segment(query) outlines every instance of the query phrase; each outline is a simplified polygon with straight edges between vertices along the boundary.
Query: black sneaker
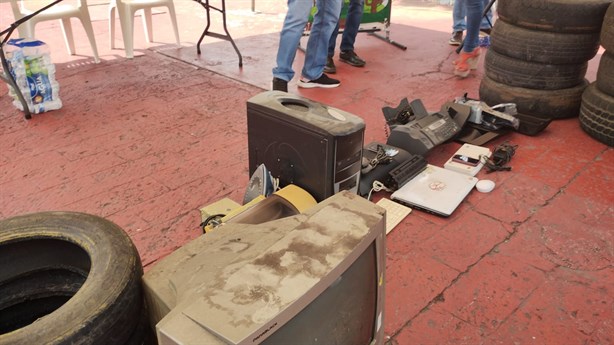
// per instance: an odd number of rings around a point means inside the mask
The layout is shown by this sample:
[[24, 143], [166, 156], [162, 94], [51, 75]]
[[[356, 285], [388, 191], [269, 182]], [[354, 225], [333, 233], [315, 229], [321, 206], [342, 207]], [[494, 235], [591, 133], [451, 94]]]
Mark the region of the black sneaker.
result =
[[451, 45], [456, 46], [460, 46], [461, 42], [462, 44], [463, 36], [463, 31], [455, 31], [452, 36], [449, 40], [448, 43]]
[[334, 88], [340, 86], [340, 81], [329, 77], [323, 73], [318, 79], [310, 81], [298, 80], [298, 86], [304, 88]]
[[272, 83], [272, 90], [277, 91], [282, 91], [287, 93], [288, 92], [288, 88], [287, 86], [288, 82], [282, 79], [274, 77]]
[[365, 66], [366, 62], [366, 61], [360, 58], [353, 50], [348, 50], [350, 51], [342, 51], [339, 56], [340, 60], [341, 61], [349, 64], [356, 67], [361, 67]]
[[335, 65], [332, 57], [327, 57], [327, 61], [325, 67], [324, 66], [324, 71], [325, 73], [334, 74], [336, 73], [336, 67]]

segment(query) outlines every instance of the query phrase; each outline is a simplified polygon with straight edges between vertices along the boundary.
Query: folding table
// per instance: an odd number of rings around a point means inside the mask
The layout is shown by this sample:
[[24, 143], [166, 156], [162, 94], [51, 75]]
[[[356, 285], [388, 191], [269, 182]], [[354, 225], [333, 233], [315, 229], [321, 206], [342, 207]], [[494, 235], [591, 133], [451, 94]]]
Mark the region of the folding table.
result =
[[[200, 45], [205, 36], [209, 36], [220, 39], [228, 41], [231, 43], [239, 58], [239, 67], [242, 67], [242, 56], [234, 41], [230, 35], [227, 28], [226, 21], [226, 13], [225, 0], [220, 0], [221, 4], [221, 8], [213, 6], [209, 4], [209, 0], [194, 0], [205, 8], [206, 12], [207, 19], [207, 23], [205, 28], [197, 44], [197, 52], [200, 56], [201, 52]], [[222, 34], [209, 31], [210, 23], [210, 10], [212, 9], [221, 13], [223, 21], [223, 27], [225, 34]]]

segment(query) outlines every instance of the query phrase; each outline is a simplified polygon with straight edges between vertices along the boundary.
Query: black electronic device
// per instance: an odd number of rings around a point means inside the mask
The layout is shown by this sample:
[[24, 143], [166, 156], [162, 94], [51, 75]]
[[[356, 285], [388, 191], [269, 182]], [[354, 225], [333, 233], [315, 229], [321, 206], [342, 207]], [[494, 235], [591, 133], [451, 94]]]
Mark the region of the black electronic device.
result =
[[480, 159], [478, 158], [471, 157], [464, 155], [457, 154], [452, 157], [452, 161], [463, 164], [471, 166], [476, 166], [480, 163]]
[[274, 178], [278, 178], [280, 187], [290, 184], [294, 184], [306, 190], [319, 202], [342, 190], [349, 190], [357, 194], [360, 177], [362, 152], [365, 124], [361, 118], [341, 110], [299, 96], [277, 91], [266, 91], [247, 100], [247, 118], [249, 161], [250, 176], [260, 164], [264, 164]]
[[512, 103], [505, 103], [496, 105], [491, 107], [484, 102], [477, 100], [468, 98], [466, 93], [461, 97], [456, 98], [454, 103], [466, 105], [466, 106], [470, 107], [470, 114], [468, 121], [475, 124], [480, 125], [486, 129], [491, 131], [498, 130], [505, 128], [512, 128], [516, 130], [519, 128], [519, 119], [514, 115], [517, 115], [516, 104]]
[[410, 153], [420, 155], [424, 155], [432, 148], [454, 137], [461, 129], [455, 121], [447, 114], [437, 113], [433, 113], [418, 120], [412, 121], [404, 125], [399, 125], [391, 127], [391, 131], [387, 140], [387, 144], [404, 149]]
[[374, 181], [379, 181], [388, 187], [390, 178], [389, 172], [394, 169], [404, 162], [410, 159], [413, 155], [404, 150], [388, 145], [376, 142], [371, 142], [363, 148], [362, 170], [359, 187], [359, 194], [362, 196], [367, 196], [372, 188]]
[[400, 148], [376, 142], [372, 142], [365, 146], [363, 150], [363, 168], [360, 181], [359, 192], [360, 196], [367, 196], [372, 188], [375, 181], [379, 181], [388, 189], [393, 191], [399, 188], [418, 174], [426, 167], [427, 162], [422, 156], [412, 154]]
[[394, 169], [390, 171], [388, 180], [387, 181], [387, 187], [392, 190], [396, 190], [402, 187], [406, 183], [415, 177], [425, 169], [427, 165], [427, 161], [423, 156], [419, 155], [411, 155], [410, 159], [406, 160], [400, 165]]
[[383, 107], [382, 110], [387, 123], [390, 126], [407, 124], [408, 122], [418, 120], [424, 117], [429, 115], [423, 104], [420, 99], [413, 100], [412, 102], [409, 102], [407, 98], [403, 98], [400, 102], [399, 106], [395, 108], [389, 107]]

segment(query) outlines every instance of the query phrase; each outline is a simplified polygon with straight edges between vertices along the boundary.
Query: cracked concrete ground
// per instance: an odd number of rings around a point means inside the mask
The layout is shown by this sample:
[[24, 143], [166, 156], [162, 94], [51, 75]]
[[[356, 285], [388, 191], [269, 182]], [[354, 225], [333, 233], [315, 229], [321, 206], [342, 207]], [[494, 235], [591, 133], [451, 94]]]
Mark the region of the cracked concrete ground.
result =
[[[168, 45], [174, 40], [165, 11], [155, 14], [154, 44], [146, 44], [139, 24], [135, 29], [136, 59], [126, 60], [121, 49], [109, 50], [105, 1], [89, 2], [102, 63], [94, 65], [89, 46], [78, 23], [73, 25], [77, 39], [77, 56], [67, 56], [58, 23], [40, 23], [37, 32], [51, 46], [64, 108], [36, 116], [28, 122], [12, 105], [4, 83], [0, 88], [0, 218], [44, 210], [66, 210], [86, 212], [110, 218], [128, 232], [138, 248], [146, 268], [200, 234], [198, 208], [225, 197], [240, 201], [248, 181], [245, 100], [269, 87], [277, 37], [285, 10], [281, 2], [258, 0], [256, 13], [251, 13], [249, 1], [227, 1], [230, 30], [245, 59], [242, 71], [237, 68], [237, 57], [229, 43], [206, 39], [201, 57], [196, 55], [194, 46], [205, 23], [203, 10], [191, 1], [176, 1], [183, 48]], [[387, 254], [385, 330], [392, 344], [610, 344], [614, 342], [614, 273], [613, 204], [614, 151], [586, 135], [575, 118], [555, 121], [535, 138], [513, 133], [488, 143], [489, 148], [508, 140], [519, 147], [511, 162], [512, 171], [477, 175], [496, 181], [496, 189], [487, 195], [473, 191], [450, 218], [441, 218], [415, 210], [388, 235]], [[445, 102], [466, 92], [476, 97], [483, 67], [466, 80], [457, 80], [452, 73], [453, 48], [447, 45], [450, 29], [451, 8], [409, 1], [393, 1], [391, 38], [409, 47], [404, 51], [365, 33], [358, 36], [356, 50], [368, 63], [361, 70], [338, 62], [338, 74], [343, 86], [332, 90], [300, 90], [291, 82], [290, 91], [359, 115], [366, 123], [365, 143], [386, 140], [386, 130], [381, 107], [396, 106], [402, 98], [421, 98], [429, 110], [436, 110]], [[441, 166], [460, 145], [451, 142], [433, 149], [426, 158], [432, 164]], [[7, 3], [0, 4], [0, 28], [13, 22]], [[586, 77], [593, 81], [599, 55], [591, 63]], [[303, 56], [299, 52], [295, 67], [300, 68]], [[389, 195], [377, 192], [376, 199]]]

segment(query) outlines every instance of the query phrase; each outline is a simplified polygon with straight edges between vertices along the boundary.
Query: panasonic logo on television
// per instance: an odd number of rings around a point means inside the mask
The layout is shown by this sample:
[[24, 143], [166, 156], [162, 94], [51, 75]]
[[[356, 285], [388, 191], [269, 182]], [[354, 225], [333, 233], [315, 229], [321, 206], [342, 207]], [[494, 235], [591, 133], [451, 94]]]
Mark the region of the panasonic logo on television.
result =
[[278, 323], [276, 322], [270, 326], [258, 335], [252, 339], [252, 342], [255, 342], [267, 333], [277, 326]]

